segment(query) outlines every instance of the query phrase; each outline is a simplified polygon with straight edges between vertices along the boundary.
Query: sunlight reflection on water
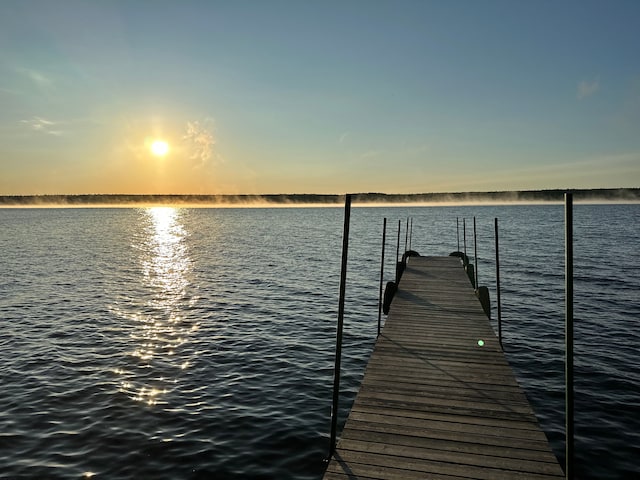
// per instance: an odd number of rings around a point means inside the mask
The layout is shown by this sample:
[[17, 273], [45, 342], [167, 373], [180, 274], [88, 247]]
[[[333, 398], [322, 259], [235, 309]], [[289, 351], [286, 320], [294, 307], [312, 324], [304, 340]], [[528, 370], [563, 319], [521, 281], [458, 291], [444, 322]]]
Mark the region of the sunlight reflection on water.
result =
[[145, 283], [155, 290], [153, 306], [165, 309], [171, 313], [175, 313], [176, 307], [188, 284], [187, 275], [190, 269], [190, 261], [185, 243], [187, 234], [183, 226], [179, 221], [180, 210], [169, 207], [155, 207], [145, 210], [151, 220], [148, 231], [147, 241], [142, 250], [149, 254], [142, 258], [142, 264]]
[[126, 353], [133, 361], [129, 368], [117, 368], [112, 371], [120, 376], [119, 390], [134, 400], [149, 405], [166, 404], [165, 396], [178, 384], [177, 376], [194, 362], [179, 354], [181, 347], [188, 342], [189, 336], [199, 328], [197, 324], [185, 322], [184, 307], [193, 303], [196, 299], [190, 299], [186, 293], [192, 268], [192, 264], [186, 244], [188, 233], [180, 220], [182, 210], [169, 207], [154, 207], [141, 211], [142, 234], [132, 237], [132, 249], [137, 252], [141, 276], [140, 283], [145, 289], [141, 292], [136, 292], [136, 298], [124, 306], [112, 309], [116, 314], [132, 323], [130, 337], [134, 342], [135, 348]]

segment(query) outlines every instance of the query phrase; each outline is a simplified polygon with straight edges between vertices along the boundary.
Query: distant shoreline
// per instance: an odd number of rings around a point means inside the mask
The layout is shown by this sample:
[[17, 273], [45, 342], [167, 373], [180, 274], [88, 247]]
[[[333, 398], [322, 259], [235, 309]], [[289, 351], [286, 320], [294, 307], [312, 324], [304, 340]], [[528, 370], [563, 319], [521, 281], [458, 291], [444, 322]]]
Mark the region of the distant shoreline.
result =
[[[277, 194], [255, 195], [250, 194], [232, 195], [184, 195], [162, 194], [83, 194], [79, 195], [8, 195], [0, 196], [0, 207], [33, 206], [131, 206], [154, 205], [184, 205], [205, 207], [262, 206], [337, 206], [344, 202], [345, 195], [331, 194]], [[421, 204], [449, 204], [482, 203], [491, 204], [514, 203], [547, 203], [562, 202], [564, 193], [573, 192], [575, 202], [594, 203], [624, 202], [629, 203], [640, 202], [640, 188], [617, 188], [613, 189], [534, 190], [514, 191], [438, 193], [398, 194], [370, 193], [360, 193], [352, 194], [353, 204], [370, 205]]]

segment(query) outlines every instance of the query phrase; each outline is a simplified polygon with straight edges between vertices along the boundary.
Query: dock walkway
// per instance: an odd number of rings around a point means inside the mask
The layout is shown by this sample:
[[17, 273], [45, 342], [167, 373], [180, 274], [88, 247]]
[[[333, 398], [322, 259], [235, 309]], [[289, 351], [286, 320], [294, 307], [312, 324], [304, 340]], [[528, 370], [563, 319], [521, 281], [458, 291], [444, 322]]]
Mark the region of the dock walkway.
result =
[[404, 272], [385, 325], [377, 341], [360, 388], [334, 454], [323, 479], [444, 479], [478, 479], [495, 480], [564, 478], [563, 472], [547, 441], [525, 396], [519, 386], [459, 259], [455, 257], [411, 257]]

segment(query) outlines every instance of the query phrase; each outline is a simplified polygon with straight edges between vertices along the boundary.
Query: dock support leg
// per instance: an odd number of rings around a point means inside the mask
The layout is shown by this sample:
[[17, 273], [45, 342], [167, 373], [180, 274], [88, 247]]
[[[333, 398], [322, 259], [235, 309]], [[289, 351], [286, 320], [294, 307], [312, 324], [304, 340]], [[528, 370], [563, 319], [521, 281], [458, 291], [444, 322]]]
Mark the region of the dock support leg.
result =
[[502, 337], [502, 321], [501, 298], [500, 271], [499, 248], [498, 221], [498, 217], [494, 219], [495, 238], [495, 245], [496, 267], [496, 280], [497, 302], [498, 330], [499, 341], [501, 348], [503, 348]]
[[377, 334], [379, 337], [381, 330], [381, 320], [383, 304], [383, 290], [384, 268], [385, 250], [386, 236], [386, 232], [387, 218], [384, 216], [383, 225], [382, 245], [381, 260], [380, 280], [379, 289], [379, 297], [378, 320], [378, 327]]
[[348, 250], [351, 201], [351, 195], [346, 195], [342, 255], [339, 298], [338, 321], [336, 337], [336, 350], [334, 372], [333, 399], [331, 414], [331, 431], [330, 435], [329, 460], [335, 452], [337, 432], [337, 419], [339, 407], [339, 398], [341, 357], [343, 330], [344, 309], [346, 285]]

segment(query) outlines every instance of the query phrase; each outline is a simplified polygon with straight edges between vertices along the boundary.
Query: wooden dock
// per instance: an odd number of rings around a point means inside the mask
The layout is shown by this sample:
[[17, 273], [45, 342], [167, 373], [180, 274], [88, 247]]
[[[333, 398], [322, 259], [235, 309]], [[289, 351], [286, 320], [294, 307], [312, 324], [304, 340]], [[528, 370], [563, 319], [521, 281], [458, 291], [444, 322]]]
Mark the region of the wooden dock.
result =
[[519, 386], [459, 259], [455, 257], [411, 257], [408, 262], [383, 330], [377, 341], [360, 388], [334, 454], [323, 479], [447, 479], [478, 479], [495, 480], [564, 478], [563, 472], [547, 441], [524, 394]]

